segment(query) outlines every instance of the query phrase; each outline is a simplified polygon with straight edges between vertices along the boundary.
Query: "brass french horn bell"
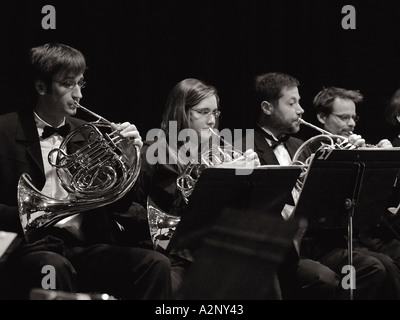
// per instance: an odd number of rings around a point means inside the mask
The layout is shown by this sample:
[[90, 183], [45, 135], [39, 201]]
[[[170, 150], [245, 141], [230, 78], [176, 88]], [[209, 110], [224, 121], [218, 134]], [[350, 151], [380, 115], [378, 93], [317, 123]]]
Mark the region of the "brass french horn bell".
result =
[[147, 202], [147, 215], [150, 235], [152, 242], [154, 248], [160, 247], [164, 249], [167, 249], [168, 244], [177, 226], [180, 221], [180, 216], [172, 215], [167, 213], [160, 209], [156, 203], [148, 195]]
[[[62, 187], [67, 191], [67, 197], [60, 199], [51, 197], [44, 194], [34, 186], [29, 175], [25, 173], [21, 175], [18, 185], [18, 206], [20, 219], [26, 240], [30, 242], [34, 240], [38, 230], [51, 226], [63, 219], [74, 214], [110, 204], [122, 198], [132, 187], [136, 181], [140, 171], [140, 150], [127, 138], [122, 137], [117, 131], [111, 129], [111, 122], [75, 102], [77, 107], [97, 118], [96, 122], [88, 122], [72, 131], [63, 140], [59, 148], [53, 149], [49, 154], [49, 163], [56, 168], [57, 175]], [[83, 146], [77, 151], [70, 153], [67, 145], [76, 138], [85, 140]], [[56, 161], [51, 160], [54, 153]]]

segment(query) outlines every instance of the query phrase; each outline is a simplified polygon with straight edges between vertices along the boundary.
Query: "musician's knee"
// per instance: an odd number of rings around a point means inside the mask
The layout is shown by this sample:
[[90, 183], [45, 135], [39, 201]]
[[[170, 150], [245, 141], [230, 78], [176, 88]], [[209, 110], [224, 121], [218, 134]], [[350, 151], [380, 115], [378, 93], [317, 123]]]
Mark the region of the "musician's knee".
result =
[[300, 259], [298, 271], [298, 276], [301, 282], [300, 281], [301, 286], [305, 288], [313, 286], [317, 287], [317, 286], [323, 290], [334, 290], [338, 287], [340, 279], [339, 275], [332, 270], [328, 267], [320, 263], [320, 262], [308, 259]]

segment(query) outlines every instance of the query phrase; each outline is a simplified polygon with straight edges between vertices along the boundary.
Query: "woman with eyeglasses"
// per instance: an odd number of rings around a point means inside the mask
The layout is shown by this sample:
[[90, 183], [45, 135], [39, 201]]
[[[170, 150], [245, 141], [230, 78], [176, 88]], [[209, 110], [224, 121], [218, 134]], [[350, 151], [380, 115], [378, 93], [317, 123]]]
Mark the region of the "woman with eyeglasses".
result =
[[[182, 176], [188, 165], [198, 162], [200, 165], [202, 152], [206, 152], [211, 132], [213, 133], [217, 131], [219, 117], [221, 113], [219, 103], [219, 98], [216, 88], [198, 79], [190, 78], [181, 81], [175, 85], [169, 94], [161, 122], [161, 129], [154, 129], [149, 131], [141, 151], [141, 170], [137, 185], [138, 202], [149, 210], [149, 203], [162, 212], [179, 218], [186, 205], [185, 199], [177, 184], [177, 178]], [[192, 261], [192, 256], [173, 256], [173, 265], [178, 272], [173, 273], [173, 291], [176, 292], [180, 286], [182, 276]], [[244, 163], [252, 167], [259, 165], [258, 155], [251, 148], [238, 156], [237, 165]], [[167, 232], [160, 235], [152, 235], [153, 244], [159, 250], [167, 254], [166, 250], [167, 244], [159, 240], [163, 238], [171, 238], [171, 233]], [[203, 164], [207, 166], [211, 164]]]

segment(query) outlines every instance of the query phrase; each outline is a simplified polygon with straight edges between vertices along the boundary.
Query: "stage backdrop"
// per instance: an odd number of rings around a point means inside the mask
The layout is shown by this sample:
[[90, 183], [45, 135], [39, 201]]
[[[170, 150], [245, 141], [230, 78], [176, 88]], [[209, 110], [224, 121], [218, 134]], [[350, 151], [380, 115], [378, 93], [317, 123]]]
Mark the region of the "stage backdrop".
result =
[[[400, 87], [400, 49], [398, 43], [400, 36], [400, 2], [395, 0], [367, 1], [306, 0], [300, 1], [262, 0], [221, 1], [215, 0], [191, 0], [173, 1], [169, 0], [135, 1], [121, 0], [17, 1], [5, 0], [0, 3], [0, 28], [1, 114], [29, 102], [24, 65], [26, 55], [30, 47], [53, 41], [65, 43], [80, 49], [86, 55], [89, 68], [85, 76], [88, 82], [81, 104], [115, 122], [126, 120], [136, 124], [144, 138], [148, 130], [159, 126], [160, 118], [169, 91], [179, 81], [188, 77], [199, 78], [217, 87], [220, 93], [222, 114], [219, 128], [246, 128], [251, 126], [255, 111], [251, 104], [250, 93], [253, 78], [256, 74], [273, 71], [285, 72], [300, 79], [301, 104], [305, 110], [304, 119], [316, 124], [312, 101], [314, 95], [325, 86], [331, 85], [360, 90], [366, 101], [357, 109], [361, 119], [355, 130], [373, 144], [383, 137], [391, 137], [395, 132], [384, 122], [384, 111], [391, 94]], [[49, 11], [43, 10], [47, 4], [55, 8], [55, 28], [45, 28], [50, 26]], [[316, 134], [306, 128], [299, 133], [305, 136]]]

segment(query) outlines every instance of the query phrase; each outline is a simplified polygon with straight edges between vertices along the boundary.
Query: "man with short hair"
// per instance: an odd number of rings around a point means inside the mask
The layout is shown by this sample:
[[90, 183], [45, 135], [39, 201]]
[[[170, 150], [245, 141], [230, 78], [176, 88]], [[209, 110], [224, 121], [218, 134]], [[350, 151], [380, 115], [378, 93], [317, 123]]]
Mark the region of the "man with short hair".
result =
[[[387, 278], [379, 295], [380, 298], [393, 299], [400, 299], [400, 271], [398, 263], [400, 262], [400, 242], [398, 239], [399, 235], [395, 232], [387, 222], [386, 218], [383, 215], [380, 225], [372, 229], [354, 230], [357, 234], [354, 238], [354, 251], [361, 252], [377, 258], [385, 267], [387, 274]], [[352, 135], [359, 117], [356, 112], [356, 106], [363, 102], [363, 96], [359, 91], [346, 89], [338, 87], [327, 87], [318, 92], [313, 101], [313, 104], [316, 110], [317, 118], [323, 129], [335, 135], [340, 135], [347, 138]], [[392, 148], [391, 142], [387, 139], [383, 139], [375, 146], [381, 148]], [[320, 233], [318, 238], [320, 246], [330, 241], [324, 233]], [[360, 137], [359, 141], [363, 141], [362, 147], [365, 147], [365, 140]]]
[[[80, 212], [57, 222], [54, 226], [46, 228], [43, 235], [39, 230], [33, 242], [25, 243], [17, 205], [17, 185], [22, 174], [26, 173], [31, 177], [33, 185], [46, 197], [65, 200], [68, 206], [67, 191], [62, 188], [55, 168], [50, 165], [48, 157], [50, 151], [59, 148], [70, 127], [72, 131], [86, 123], [76, 118], [77, 106], [82, 97], [82, 90], [85, 85], [84, 74], [86, 70], [86, 60], [81, 52], [67, 45], [56, 43], [49, 43], [31, 49], [29, 54], [32, 74], [32, 84], [36, 93], [36, 99], [28, 109], [23, 109], [0, 116], [0, 230], [16, 232], [23, 241], [21, 246], [13, 251], [5, 262], [3, 280], [6, 284], [0, 291], [0, 297], [4, 299], [28, 299], [32, 289], [41, 289], [44, 276], [42, 269], [49, 266], [54, 267], [55, 285], [56, 290], [73, 294], [78, 292], [93, 293], [106, 293], [118, 299], [169, 299], [171, 290], [170, 263], [166, 257], [155, 251], [118, 245], [115, 240], [120, 230], [116, 220], [116, 212], [125, 212], [132, 202], [129, 198], [120, 200], [107, 206], [102, 206], [101, 196], [98, 201], [98, 206], [86, 212]], [[142, 147], [141, 137], [135, 126], [126, 121], [119, 125], [111, 124], [112, 128], [132, 146]], [[84, 148], [83, 130], [67, 146], [68, 150]], [[76, 169], [81, 168], [83, 164], [71, 163]], [[82, 187], [83, 181], [75, 181]], [[101, 173], [97, 178], [104, 179]]]
[[[303, 141], [291, 136], [300, 130], [301, 119], [304, 111], [300, 105], [299, 82], [295, 77], [281, 73], [267, 73], [256, 76], [255, 81], [255, 107], [259, 109], [259, 115], [254, 135], [254, 149], [258, 153], [261, 165], [269, 165], [273, 164], [290, 165], [295, 152], [301, 145]], [[329, 251], [318, 261], [302, 255], [302, 251], [297, 258], [298, 263], [295, 273], [287, 272], [290, 268], [284, 265], [280, 271], [279, 278], [282, 288], [283, 297], [294, 299], [348, 299], [348, 293], [340, 287], [340, 276], [342, 267], [348, 263], [346, 248], [336, 247]], [[378, 259], [371, 256], [356, 252], [353, 259], [353, 264], [356, 270], [356, 277], [357, 289], [354, 294], [356, 299], [374, 299], [386, 276], [385, 268]], [[354, 143], [358, 143], [358, 137], [353, 137]], [[305, 152], [304, 157], [308, 157], [311, 153]], [[294, 242], [300, 241], [301, 237], [294, 239]], [[306, 230], [299, 230], [300, 234]]]

